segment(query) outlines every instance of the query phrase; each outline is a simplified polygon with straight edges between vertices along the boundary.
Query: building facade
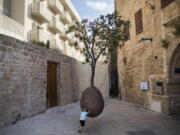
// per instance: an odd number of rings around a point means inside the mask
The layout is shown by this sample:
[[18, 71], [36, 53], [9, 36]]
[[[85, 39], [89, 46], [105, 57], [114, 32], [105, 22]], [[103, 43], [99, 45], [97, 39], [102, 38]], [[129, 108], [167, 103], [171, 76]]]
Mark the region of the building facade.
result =
[[129, 29], [126, 29], [126, 34], [130, 37], [125, 43], [123, 47], [118, 50], [118, 63], [119, 81], [121, 92], [121, 96], [123, 100], [126, 100], [131, 102], [135, 102], [143, 105], [147, 105], [151, 110], [162, 113], [169, 114], [173, 114], [180, 113], [180, 43], [179, 30], [180, 24], [180, 1], [178, 0], [115, 0], [115, 6], [118, 13], [122, 18], [131, 22]]
[[[59, 105], [63, 105], [77, 101], [80, 97], [80, 93], [85, 89], [90, 86], [90, 79], [91, 73], [90, 66], [86, 64], [82, 64], [84, 58], [77, 49], [72, 46], [73, 43], [78, 40], [72, 33], [68, 34], [64, 33], [68, 30], [69, 26], [76, 22], [80, 22], [80, 18], [73, 6], [70, 0], [0, 0], [0, 127], [37, 114], [46, 111], [46, 109]], [[95, 86], [100, 89], [104, 97], [108, 97], [109, 93], [109, 84], [108, 65], [99, 60], [97, 64], [95, 80]], [[45, 44], [49, 43], [50, 47], [49, 49], [34, 44], [41, 43]], [[81, 48], [84, 44], [78, 42]]]
[[0, 14], [1, 18], [0, 20], [2, 20], [0, 24], [0, 33], [3, 34], [11, 36], [16, 38], [22, 40], [29, 42], [36, 41], [42, 42], [46, 44], [48, 41], [50, 44], [50, 48], [58, 50], [67, 55], [71, 56], [75, 56], [79, 58], [81, 58], [77, 51], [76, 51], [74, 47], [70, 46], [77, 40], [73, 34], [73, 33], [68, 34], [64, 33], [69, 29], [67, 28], [76, 22], [80, 22], [80, 18], [78, 14], [72, 4], [71, 1], [67, 0], [1, 0], [0, 3]]
[[[22, 40], [26, 42], [32, 42], [36, 44], [38, 42], [46, 44], [49, 42], [50, 48], [58, 51], [62, 54], [67, 55], [77, 60], [77, 64], [76, 66], [77, 70], [79, 86], [79, 91], [83, 91], [86, 87], [90, 86], [90, 79], [91, 73], [89, 65], [82, 64], [84, 57], [80, 53], [78, 49], [73, 47], [72, 45], [76, 41], [78, 41], [79, 47], [84, 45], [75, 37], [73, 33], [66, 34], [67, 28], [76, 22], [80, 22], [81, 18], [72, 4], [70, 0], [0, 0], [0, 33], [6, 35], [10, 36], [17, 39]], [[109, 93], [108, 65], [104, 63], [100, 60], [97, 64], [95, 83], [97, 87], [102, 89], [102, 92], [105, 97], [107, 97]]]

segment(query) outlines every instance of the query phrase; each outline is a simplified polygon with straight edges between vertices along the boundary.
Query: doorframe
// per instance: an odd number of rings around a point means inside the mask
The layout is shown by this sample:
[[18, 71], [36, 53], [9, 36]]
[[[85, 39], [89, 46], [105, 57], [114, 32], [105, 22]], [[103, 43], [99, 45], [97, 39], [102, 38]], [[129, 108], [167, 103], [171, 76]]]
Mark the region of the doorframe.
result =
[[56, 64], [56, 88], [57, 98], [56, 96], [57, 102], [56, 100], [57, 104], [56, 106], [58, 106], [60, 103], [59, 104], [60, 100], [60, 90], [59, 86], [61, 85], [59, 85], [60, 79], [60, 72], [59, 68], [60, 64], [57, 62], [49, 60], [47, 60], [47, 80], [46, 78], [47, 82], [46, 97], [46, 108], [49, 109], [50, 107], [48, 105], [48, 63], [52, 63]]

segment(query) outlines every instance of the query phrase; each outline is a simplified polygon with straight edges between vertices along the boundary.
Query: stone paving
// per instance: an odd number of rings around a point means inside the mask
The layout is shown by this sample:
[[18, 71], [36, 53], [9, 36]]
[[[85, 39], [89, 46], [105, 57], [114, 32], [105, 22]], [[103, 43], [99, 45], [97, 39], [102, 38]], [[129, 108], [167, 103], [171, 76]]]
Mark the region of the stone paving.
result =
[[79, 114], [80, 112], [79, 103], [75, 103], [67, 105], [63, 107], [58, 107], [47, 110], [47, 112], [18, 122], [14, 125], [11, 125], [7, 127], [0, 129], [0, 135], [80, 135], [78, 134], [87, 135], [180, 135], [180, 117], [173, 117], [161, 115], [157, 113], [149, 111], [141, 106], [131, 103], [129, 103], [115, 99], [108, 99], [105, 103], [105, 108], [103, 113], [99, 117], [92, 119], [88, 119], [86, 123], [86, 129], [81, 133], [77, 132], [79, 124]]

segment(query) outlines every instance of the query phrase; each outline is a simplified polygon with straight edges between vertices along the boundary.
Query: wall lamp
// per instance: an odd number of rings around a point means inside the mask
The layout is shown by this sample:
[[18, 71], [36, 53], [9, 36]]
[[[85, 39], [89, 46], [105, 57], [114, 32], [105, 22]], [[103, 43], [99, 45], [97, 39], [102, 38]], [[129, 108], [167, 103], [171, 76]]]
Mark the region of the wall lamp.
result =
[[142, 41], [144, 41], [148, 40], [152, 42], [153, 38], [141, 38]]

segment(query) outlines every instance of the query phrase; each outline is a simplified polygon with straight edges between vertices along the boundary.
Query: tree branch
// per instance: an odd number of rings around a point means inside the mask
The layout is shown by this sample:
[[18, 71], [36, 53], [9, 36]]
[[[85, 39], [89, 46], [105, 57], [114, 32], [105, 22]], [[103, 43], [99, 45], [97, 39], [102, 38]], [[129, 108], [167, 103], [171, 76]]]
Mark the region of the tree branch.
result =
[[88, 48], [88, 43], [87, 45], [86, 39], [89, 39], [85, 36], [87, 35], [86, 31], [84, 34], [83, 29], [84, 28], [80, 28], [78, 31], [81, 33], [82, 37], [85, 47], [86, 50], [90, 58], [93, 60], [92, 54], [90, 52]]
[[95, 42], [96, 34], [94, 34], [92, 42], [91, 52], [92, 52], [93, 59], [95, 60], [94, 48]]
[[93, 58], [88, 48], [88, 46], [85, 40], [83, 40], [85, 45], [85, 48], [87, 52], [91, 59], [93, 59]]
[[[108, 45], [105, 45], [105, 46], [99, 53], [95, 59], [95, 61], [97, 61], [102, 53], [105, 51]], [[107, 43], [106, 42], [106, 44], [107, 44]]]

